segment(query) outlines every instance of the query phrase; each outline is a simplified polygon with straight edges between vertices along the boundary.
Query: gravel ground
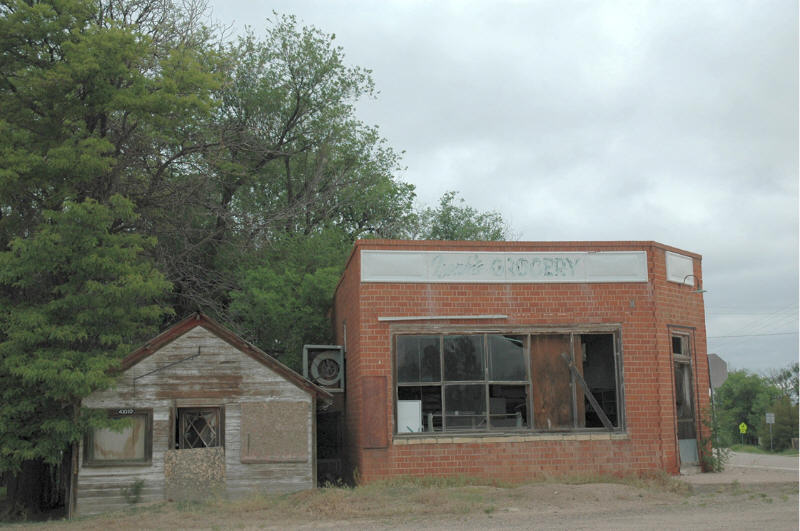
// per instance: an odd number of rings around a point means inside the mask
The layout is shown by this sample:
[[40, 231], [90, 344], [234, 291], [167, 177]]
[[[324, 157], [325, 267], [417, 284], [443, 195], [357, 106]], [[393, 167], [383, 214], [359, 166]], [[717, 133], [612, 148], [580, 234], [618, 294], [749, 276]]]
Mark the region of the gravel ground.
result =
[[[528, 484], [513, 488], [479, 486], [449, 487], [450, 493], [428, 489], [425, 500], [407, 494], [374, 501], [384, 503], [384, 507], [368, 506], [360, 514], [343, 505], [341, 512], [327, 506], [313, 511], [289, 514], [282, 511], [265, 511], [262, 506], [221, 507], [197, 511], [168, 504], [149, 509], [145, 507], [134, 511], [67, 522], [49, 522], [24, 526], [59, 530], [70, 529], [173, 529], [177, 528], [206, 529], [394, 529], [407, 530], [434, 529], [506, 529], [679, 530], [718, 530], [758, 529], [765, 530], [798, 530], [798, 458], [734, 453], [724, 472], [712, 474], [694, 474], [681, 477], [688, 487], [673, 484], [643, 488], [631, 484], [597, 483], [570, 485], [544, 482]], [[437, 509], [440, 500], [444, 503], [457, 499], [472, 500], [459, 511]]]

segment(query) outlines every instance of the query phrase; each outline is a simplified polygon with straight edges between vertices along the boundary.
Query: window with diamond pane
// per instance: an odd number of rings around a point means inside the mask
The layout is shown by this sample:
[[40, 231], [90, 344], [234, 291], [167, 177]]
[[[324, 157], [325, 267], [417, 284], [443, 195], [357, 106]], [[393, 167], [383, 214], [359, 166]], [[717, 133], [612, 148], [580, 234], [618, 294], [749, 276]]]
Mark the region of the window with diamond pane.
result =
[[201, 448], [222, 446], [221, 441], [220, 408], [179, 408], [178, 412], [177, 433], [177, 448], [182, 449]]

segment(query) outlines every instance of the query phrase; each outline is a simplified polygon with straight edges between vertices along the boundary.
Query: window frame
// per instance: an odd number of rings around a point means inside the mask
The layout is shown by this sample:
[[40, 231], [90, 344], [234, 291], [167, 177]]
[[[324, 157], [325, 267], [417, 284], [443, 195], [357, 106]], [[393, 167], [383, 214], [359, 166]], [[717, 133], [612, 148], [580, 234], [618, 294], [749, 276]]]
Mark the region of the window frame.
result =
[[138, 466], [150, 466], [152, 462], [153, 424], [153, 412], [152, 408], [127, 408], [122, 407], [118, 408], [103, 408], [110, 419], [121, 419], [135, 417], [144, 417], [145, 421], [144, 446], [144, 454], [142, 458], [138, 459], [97, 459], [94, 454], [94, 433], [96, 429], [106, 429], [104, 428], [91, 428], [87, 430], [83, 440], [84, 448], [84, 452], [83, 467], [90, 467]]
[[[471, 436], [494, 436], [545, 433], [568, 433], [593, 432], [618, 433], [627, 431], [624, 384], [622, 329], [621, 324], [600, 324], [596, 325], [579, 325], [568, 327], [517, 327], [484, 329], [462, 325], [447, 327], [438, 326], [433, 328], [402, 325], [391, 328], [391, 355], [393, 383], [392, 405], [394, 417], [393, 435], [399, 437], [445, 437], [457, 434], [467, 434]], [[565, 334], [570, 337], [570, 355], [573, 362], [580, 353], [580, 346], [575, 344], [576, 336], [596, 334], [610, 335], [612, 339], [613, 372], [615, 380], [617, 422], [614, 428], [578, 426], [578, 417], [573, 413], [573, 427], [553, 429], [535, 429], [534, 408], [534, 388], [536, 384], [531, 363], [531, 335]], [[439, 336], [440, 364], [440, 382], [400, 383], [398, 379], [398, 336]], [[416, 432], [398, 432], [398, 390], [402, 387], [418, 387], [439, 386], [441, 395], [442, 426], [439, 430]], [[481, 381], [447, 382], [444, 377], [444, 337], [454, 335], [483, 335], [485, 379]], [[446, 429], [445, 419], [447, 408], [444, 389], [449, 384], [483, 384], [485, 389], [486, 410], [484, 414], [487, 420], [485, 429]], [[523, 336], [523, 352], [526, 375], [526, 381], [501, 381], [489, 380], [488, 335]], [[493, 428], [491, 424], [490, 389], [492, 385], [525, 385], [527, 415], [526, 426], [518, 428], [504, 426]], [[579, 383], [570, 375], [572, 390], [570, 394], [572, 410], [576, 412], [577, 400], [584, 396]]]
[[195, 405], [184, 405], [173, 407], [170, 412], [170, 422], [169, 449], [174, 450], [184, 450], [193, 448], [181, 448], [178, 433], [182, 411], [216, 410], [218, 425], [217, 436], [218, 442], [217, 446], [204, 446], [195, 448], [209, 448], [218, 447], [225, 448], [225, 409], [224, 405], [218, 404], [197, 404]]

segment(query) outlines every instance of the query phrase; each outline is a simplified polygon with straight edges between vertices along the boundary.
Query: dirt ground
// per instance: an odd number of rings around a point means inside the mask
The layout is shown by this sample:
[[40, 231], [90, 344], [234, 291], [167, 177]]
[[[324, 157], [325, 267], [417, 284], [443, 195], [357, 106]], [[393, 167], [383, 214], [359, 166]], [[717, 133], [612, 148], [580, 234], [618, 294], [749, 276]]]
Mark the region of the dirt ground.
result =
[[240, 502], [205, 504], [166, 504], [135, 508], [118, 514], [35, 525], [31, 527], [50, 529], [172, 529], [177, 528], [248, 529], [572, 529], [624, 530], [629, 529], [762, 529], [767, 530], [798, 529], [798, 457], [734, 454], [725, 472], [714, 474], [701, 474], [644, 482], [567, 484], [551, 482], [535, 483], [515, 487], [407, 485], [368, 486], [357, 489], [324, 489], [277, 498], [263, 498]]

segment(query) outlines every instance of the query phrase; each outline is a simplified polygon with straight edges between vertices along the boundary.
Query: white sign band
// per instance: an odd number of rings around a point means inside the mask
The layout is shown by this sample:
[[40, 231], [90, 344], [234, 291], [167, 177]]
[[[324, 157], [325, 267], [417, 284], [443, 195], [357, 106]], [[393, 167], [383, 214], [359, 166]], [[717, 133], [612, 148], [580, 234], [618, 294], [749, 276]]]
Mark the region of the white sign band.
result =
[[461, 252], [361, 250], [361, 282], [476, 283], [587, 283], [610, 282], [648, 282], [646, 251], [582, 252], [548, 253], [540, 252]]

